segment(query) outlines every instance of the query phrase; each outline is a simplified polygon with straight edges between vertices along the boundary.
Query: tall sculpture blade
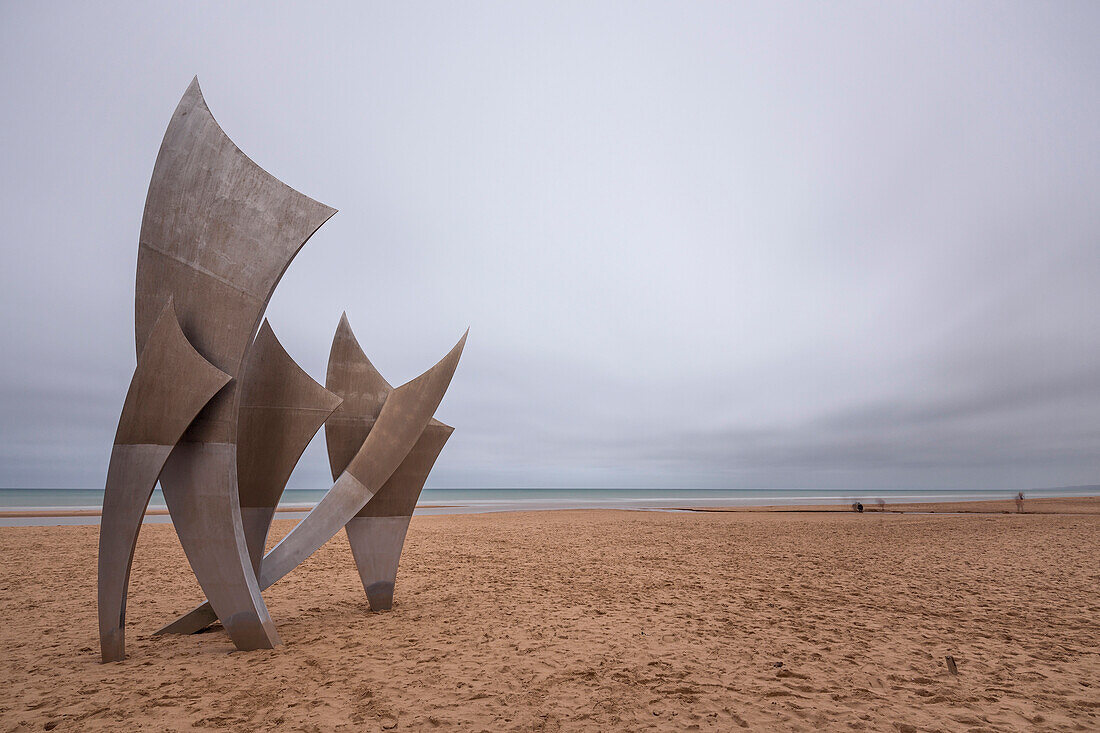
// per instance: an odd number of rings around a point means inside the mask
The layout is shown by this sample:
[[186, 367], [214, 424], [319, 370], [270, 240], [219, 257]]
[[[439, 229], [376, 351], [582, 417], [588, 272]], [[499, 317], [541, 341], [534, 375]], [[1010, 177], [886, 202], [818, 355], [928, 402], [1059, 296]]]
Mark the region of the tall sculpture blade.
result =
[[333, 338], [326, 375], [326, 388], [344, 400], [325, 424], [325, 435], [333, 481], [337, 480], [358, 452], [374, 424], [393, 388], [368, 359], [352, 331], [346, 313], [343, 313]]
[[321, 386], [299, 367], [280, 344], [266, 319], [258, 333], [242, 383], [237, 463], [240, 501], [245, 536], [254, 569], [258, 575], [267, 536], [274, 513], [289, 478], [309, 442], [341, 402], [341, 398]]
[[213, 366], [194, 349], [181, 330], [169, 299], [151, 328], [135, 369], [119, 421], [108, 471], [100, 529], [98, 565], [98, 607], [101, 654], [104, 662], [124, 660], [124, 631], [127, 588], [134, 550], [146, 507], [165, 462], [180, 437], [198, 413], [230, 380], [230, 376]]
[[302, 561], [318, 549], [365, 506], [372, 496], [378, 492], [410, 452], [440, 403], [453, 376], [467, 338], [465, 333], [450, 353], [427, 372], [393, 391], [384, 404], [373, 429], [345, 470], [322, 500], [263, 560], [260, 578], [261, 586], [266, 588], [288, 573]]
[[[152, 175], [141, 231], [136, 283], [136, 339], [140, 352], [151, 332], [154, 315], [171, 296], [184, 334], [211, 363], [232, 377], [240, 376], [271, 293], [296, 253], [335, 210], [291, 189], [255, 164], [232, 143], [215, 121], [203, 99], [196, 78], [184, 94], [167, 129]], [[182, 545], [200, 584], [239, 649], [266, 648], [278, 643], [278, 636], [259, 591], [242, 524], [237, 484], [237, 429], [240, 394], [236, 380], [203, 409], [170, 456], [161, 475], [162, 489]]]
[[[262, 590], [268, 588], [296, 567], [351, 521], [394, 475], [397, 469], [416, 448], [427, 425], [448, 387], [467, 339], [465, 333], [456, 346], [434, 367], [417, 378], [391, 392], [386, 398], [376, 420], [377, 430], [372, 431], [318, 505], [264, 557], [259, 578]], [[208, 601], [156, 632], [186, 634], [202, 630], [221, 617]], [[423, 465], [426, 449], [420, 450], [413, 462], [418, 466]], [[341, 408], [356, 397], [350, 392]], [[361, 554], [370, 552], [370, 547], [363, 547]], [[339, 417], [339, 409], [330, 420]], [[410, 475], [415, 475], [416, 470], [410, 469]]]
[[[386, 610], [391, 607], [400, 555], [412, 514], [427, 477], [454, 429], [433, 418], [409, 454], [386, 483], [344, 528], [372, 611]], [[353, 333], [345, 313], [341, 319], [334, 337], [326, 377], [326, 387], [346, 400], [326, 424], [325, 434], [334, 481], [343, 472], [369, 434], [391, 388], [364, 353]]]

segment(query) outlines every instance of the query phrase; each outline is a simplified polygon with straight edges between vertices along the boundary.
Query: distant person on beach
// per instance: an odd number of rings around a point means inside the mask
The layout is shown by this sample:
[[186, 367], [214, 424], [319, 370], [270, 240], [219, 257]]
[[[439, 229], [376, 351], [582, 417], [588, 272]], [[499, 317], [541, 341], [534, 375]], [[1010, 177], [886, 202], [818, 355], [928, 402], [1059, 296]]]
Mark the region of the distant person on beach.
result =
[[1023, 513], [1024, 503], [1024, 494], [1021, 490], [1017, 495], [1015, 499], [1016, 508], [1018, 513]]

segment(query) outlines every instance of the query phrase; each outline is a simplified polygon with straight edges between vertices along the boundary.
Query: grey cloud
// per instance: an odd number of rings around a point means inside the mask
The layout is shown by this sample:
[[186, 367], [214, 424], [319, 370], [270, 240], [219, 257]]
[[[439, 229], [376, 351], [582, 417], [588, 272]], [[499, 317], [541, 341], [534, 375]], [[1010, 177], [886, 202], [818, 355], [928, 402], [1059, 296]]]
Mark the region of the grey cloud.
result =
[[[144, 193], [167, 118], [192, 75], [198, 74], [214, 114], [239, 147], [282, 180], [341, 211], [304, 248], [276, 292], [267, 314], [288, 351], [316, 378], [323, 377], [330, 336], [343, 309], [376, 365], [397, 384], [438, 360], [469, 324], [471, 338], [440, 417], [458, 428], [431, 478], [433, 486], [1017, 486], [1095, 483], [1100, 475], [1100, 315], [1095, 285], [1100, 277], [1100, 92], [1100, 11], [1094, 3], [1007, 4], [595, 3], [435, 5], [108, 4], [4, 5], [0, 11], [0, 160], [4, 160], [0, 344], [0, 485], [101, 487], [109, 446], [133, 362], [133, 280]], [[323, 452], [315, 440], [290, 485], [325, 486]]]

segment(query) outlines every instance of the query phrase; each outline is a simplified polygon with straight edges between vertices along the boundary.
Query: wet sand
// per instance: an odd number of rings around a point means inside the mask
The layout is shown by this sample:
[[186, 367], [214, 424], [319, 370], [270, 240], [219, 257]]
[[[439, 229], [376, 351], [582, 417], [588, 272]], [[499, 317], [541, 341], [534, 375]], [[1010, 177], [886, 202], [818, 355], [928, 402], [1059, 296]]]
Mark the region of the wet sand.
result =
[[[1069, 499], [1041, 509], [1058, 513], [923, 514], [763, 511], [661, 513], [593, 510], [416, 517], [410, 528], [393, 611], [370, 614], [342, 533], [265, 595], [285, 645], [275, 650], [239, 653], [220, 630], [189, 637], [153, 638], [153, 630], [201, 598], [170, 524], [144, 526], [136, 555], [130, 593], [127, 662], [99, 664], [95, 614], [96, 526], [0, 527], [0, 601], [4, 616], [0, 728], [15, 730], [258, 730], [352, 730], [461, 728], [475, 730], [741, 729], [972, 730], [1098, 730], [1100, 718], [1100, 499]], [[918, 505], [920, 511], [958, 511], [956, 505]], [[287, 532], [294, 522], [278, 520], [275, 535]], [[949, 672], [945, 657], [953, 657], [959, 674]]]
[[[1001, 500], [942, 502], [885, 503], [879, 504], [866, 501], [862, 502], [864, 512], [908, 513], [923, 514], [1007, 514], [1012, 513], [1035, 514], [1100, 514], [1100, 497], [1028, 498], [1019, 506], [1014, 500]], [[792, 505], [713, 507], [674, 507], [681, 511], [710, 512], [755, 512], [778, 513], [855, 512], [853, 504], [823, 504], [819, 505]]]

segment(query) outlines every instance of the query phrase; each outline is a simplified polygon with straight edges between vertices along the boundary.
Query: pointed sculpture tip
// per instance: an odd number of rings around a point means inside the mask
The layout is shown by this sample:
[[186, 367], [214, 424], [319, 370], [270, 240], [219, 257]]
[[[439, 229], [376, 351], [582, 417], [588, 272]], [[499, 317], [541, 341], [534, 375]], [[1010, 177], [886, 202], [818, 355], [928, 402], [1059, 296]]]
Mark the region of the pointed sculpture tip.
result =
[[210, 112], [199, 84], [197, 75], [195, 75], [182, 96], [176, 111], [178, 115], [183, 110], [189, 111], [197, 106], [206, 108], [207, 112]]
[[306, 197], [308, 198], [319, 206], [323, 211], [316, 231], [338, 213], [339, 210], [333, 207], [311, 198], [312, 197]]
[[467, 338], [469, 331], [469, 327], [468, 327], [456, 345], [452, 350], [452, 353], [456, 353], [456, 355], [460, 356], [464, 348]]
[[333, 337], [332, 349], [335, 349], [338, 342], [343, 341], [350, 341], [357, 348], [363, 359], [369, 362], [358, 341], [345, 311], [341, 315], [340, 321]]

